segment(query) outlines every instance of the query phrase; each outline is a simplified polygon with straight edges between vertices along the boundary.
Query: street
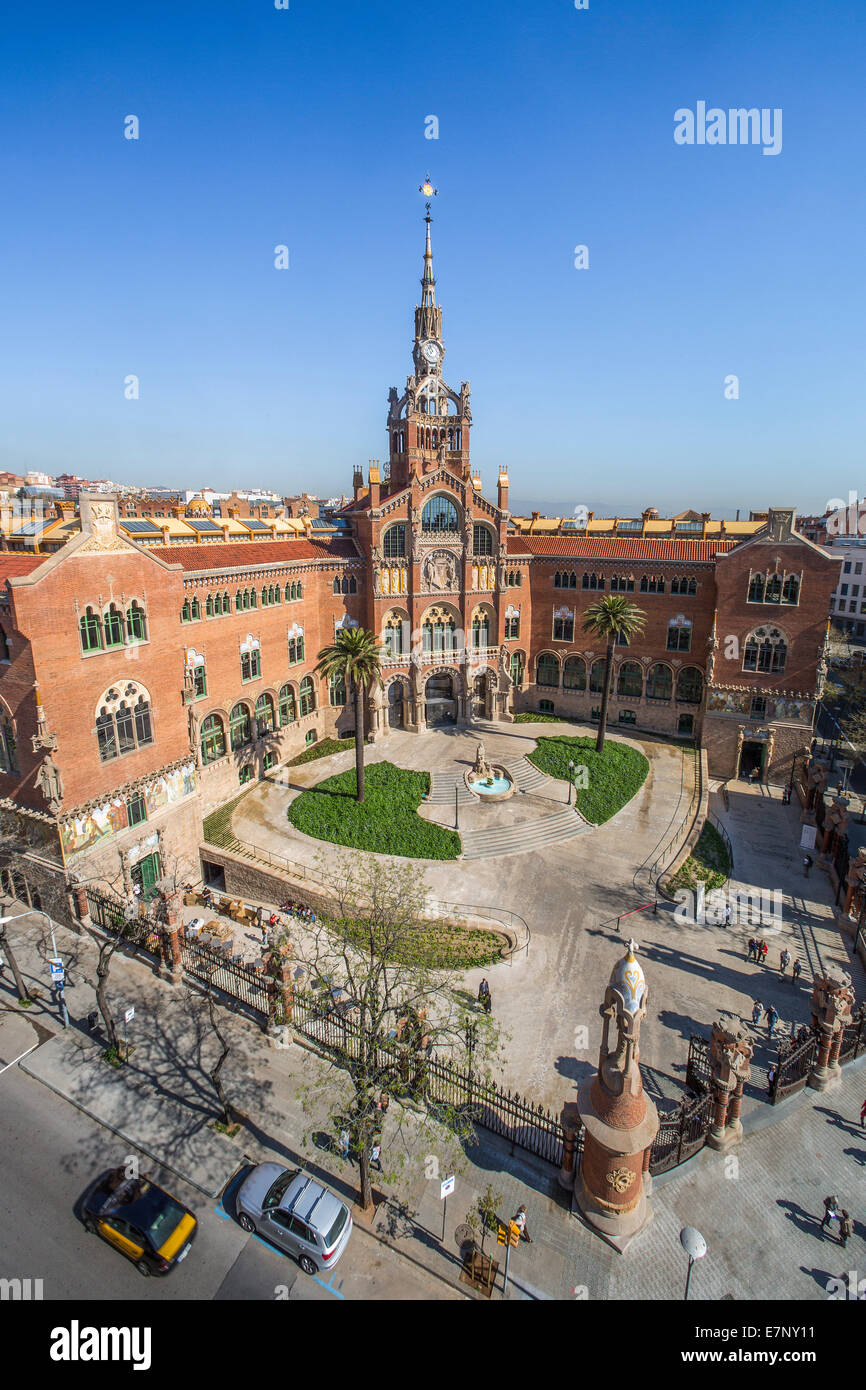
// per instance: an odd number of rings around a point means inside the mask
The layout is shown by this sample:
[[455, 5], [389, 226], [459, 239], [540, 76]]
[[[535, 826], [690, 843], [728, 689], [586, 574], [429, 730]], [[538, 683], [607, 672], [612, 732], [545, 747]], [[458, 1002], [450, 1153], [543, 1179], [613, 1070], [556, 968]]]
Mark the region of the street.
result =
[[[269, 1300], [318, 1301], [354, 1299], [428, 1300], [460, 1296], [356, 1228], [336, 1269], [320, 1278], [305, 1276], [296, 1264], [257, 1236], [247, 1236], [232, 1218], [232, 1183], [221, 1201], [210, 1200], [142, 1156], [142, 1168], [195, 1212], [200, 1224], [188, 1258], [164, 1278], [141, 1276], [132, 1264], [98, 1237], [86, 1233], [77, 1215], [78, 1202], [94, 1175], [125, 1160], [130, 1152], [123, 1142], [12, 1065], [0, 1073], [0, 1107], [5, 1121], [0, 1166], [0, 1278], [42, 1279], [45, 1300]], [[0, 1015], [0, 1067], [18, 1054], [32, 1029], [19, 1016]]]

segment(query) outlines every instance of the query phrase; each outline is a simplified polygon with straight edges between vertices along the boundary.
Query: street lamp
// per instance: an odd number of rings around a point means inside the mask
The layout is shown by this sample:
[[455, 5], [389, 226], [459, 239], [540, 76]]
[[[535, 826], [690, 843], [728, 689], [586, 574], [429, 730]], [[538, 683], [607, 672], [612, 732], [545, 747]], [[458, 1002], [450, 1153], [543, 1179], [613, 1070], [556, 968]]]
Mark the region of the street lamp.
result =
[[[53, 923], [48, 914], [39, 909], [31, 909], [27, 912], [9, 917], [4, 916], [4, 904], [0, 904], [0, 922], [4, 928], [9, 923], [33, 915], [43, 917], [47, 923], [51, 935], [53, 958], [58, 959]], [[69, 1024], [69, 1017], [65, 999], [63, 984], [61, 982], [58, 986], [58, 991], [62, 1024], [65, 1029]]]
[[688, 1301], [691, 1275], [693, 1266], [696, 1260], [704, 1256], [707, 1250], [707, 1244], [701, 1233], [695, 1227], [687, 1226], [680, 1231], [680, 1242], [689, 1259], [688, 1269], [685, 1287], [684, 1301]]
[[575, 765], [574, 760], [570, 759], [568, 764], [569, 768], [569, 780], [568, 805], [572, 805], [573, 780]]

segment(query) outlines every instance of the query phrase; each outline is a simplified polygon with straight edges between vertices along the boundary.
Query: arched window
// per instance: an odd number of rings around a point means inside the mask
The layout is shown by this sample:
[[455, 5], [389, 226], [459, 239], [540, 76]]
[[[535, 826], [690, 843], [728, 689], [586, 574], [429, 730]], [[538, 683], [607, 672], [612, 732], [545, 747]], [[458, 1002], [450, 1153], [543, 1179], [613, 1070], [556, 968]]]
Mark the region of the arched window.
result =
[[547, 687], [559, 687], [559, 664], [557, 659], [552, 653], [542, 653], [537, 659], [537, 685]]
[[8, 717], [4, 716], [0, 722], [0, 771], [9, 774], [19, 774], [16, 753], [16, 741], [12, 724]]
[[391, 612], [386, 617], [383, 628], [382, 641], [387, 655], [393, 658], [402, 656], [404, 652], [404, 626], [408, 627], [399, 613]]
[[100, 760], [105, 762], [134, 751], [139, 747], [153, 743], [152, 712], [149, 697], [134, 683], [130, 682], [121, 690], [121, 686], [113, 687], [103, 697], [96, 720], [97, 743]]
[[296, 586], [296, 593], [295, 597], [300, 600], [303, 596], [303, 586], [301, 582], [298, 582]]
[[275, 726], [275, 715], [272, 697], [268, 694], [262, 694], [257, 698], [255, 711], [259, 738], [273, 731]]
[[215, 614], [215, 596], [211, 595], [208, 595], [205, 608], [207, 618], [212, 618]]
[[483, 613], [477, 613], [472, 620], [472, 647], [476, 650], [488, 647], [490, 645], [489, 636], [489, 619], [487, 614]]
[[675, 620], [668, 623], [667, 640], [667, 651], [689, 651], [691, 645], [692, 623]]
[[346, 691], [345, 680], [342, 675], [334, 675], [329, 681], [329, 701], [331, 706], [336, 707], [340, 707], [346, 705]]
[[761, 574], [754, 574], [750, 580], [748, 592], [748, 602], [760, 603], [764, 601], [765, 581], [765, 576]]
[[656, 664], [650, 668], [647, 676], [646, 695], [648, 699], [663, 700], [670, 700], [673, 692], [673, 675], [672, 670], [669, 666], [662, 664]]
[[581, 657], [573, 656], [566, 659], [563, 669], [563, 688], [573, 690], [586, 690], [586, 663]]
[[112, 604], [104, 614], [103, 620], [104, 628], [105, 647], [109, 648], [118, 646], [123, 644], [124, 634], [123, 618], [116, 605]]
[[590, 672], [590, 676], [589, 689], [591, 693], [601, 693], [604, 685], [606, 662], [604, 659], [598, 659], [593, 662]]
[[780, 603], [782, 594], [782, 579], [777, 573], [768, 577], [764, 598], [764, 602], [769, 603]]
[[261, 656], [259, 646], [255, 645], [248, 650], [241, 650], [241, 677], [244, 682], [259, 678], [261, 674]]
[[610, 584], [610, 592], [634, 592], [635, 585], [633, 576], [627, 576], [622, 575], [611, 577]]
[[290, 684], [284, 684], [279, 691], [279, 715], [280, 725], [284, 726], [295, 721], [297, 717], [297, 709], [294, 689]]
[[603, 590], [605, 585], [604, 577], [593, 573], [583, 572], [581, 588], [585, 590]]
[[426, 503], [422, 512], [422, 532], [453, 532], [459, 530], [459, 518], [456, 504], [447, 496], [438, 493]]
[[640, 582], [640, 593], [656, 593], [663, 594], [665, 591], [665, 582], [662, 577], [653, 575], [642, 575]]
[[800, 581], [798, 577], [794, 575], [789, 575], [784, 579], [782, 598], [783, 604], [789, 604], [796, 605], [799, 599]]
[[744, 648], [743, 670], [779, 674], [784, 673], [787, 657], [787, 644], [781, 632], [774, 627], [759, 627], [748, 636]]
[[354, 595], [357, 591], [357, 582], [355, 576], [350, 576], [349, 581], [349, 593]]
[[211, 714], [206, 717], [201, 726], [200, 743], [202, 762], [206, 764], [217, 760], [225, 755], [226, 749], [225, 732], [222, 719], [216, 714]]
[[396, 523], [386, 530], [383, 537], [383, 555], [385, 559], [396, 558], [403, 558], [406, 554], [406, 523]]
[[315, 694], [315, 690], [311, 676], [307, 676], [301, 681], [300, 688], [300, 713], [302, 717], [314, 711], [316, 707]]
[[230, 712], [230, 741], [232, 752], [252, 742], [252, 729], [249, 708], [243, 703], [237, 703]]
[[196, 620], [200, 617], [200, 611], [198, 601], [187, 598], [184, 602], [181, 614], [181, 622], [186, 623]]
[[344, 596], [349, 593], [349, 583], [348, 578], [344, 576], [341, 582], [341, 592]]
[[677, 700], [686, 703], [700, 703], [702, 697], [703, 677], [700, 669], [692, 666], [686, 666], [677, 675], [676, 696]]
[[492, 555], [494, 551], [493, 537], [492, 533], [488, 527], [476, 523], [473, 527], [473, 554], [479, 556]]
[[511, 654], [510, 673], [512, 682], [519, 688], [523, 685], [525, 666], [525, 654], [521, 651], [516, 651]]
[[144, 696], [140, 696], [134, 708], [135, 734], [138, 745], [145, 745], [153, 742], [152, 721], [150, 702]]
[[132, 642], [145, 641], [147, 636], [145, 614], [144, 609], [134, 600], [128, 609], [126, 617], [127, 637]]
[[333, 592], [336, 596], [340, 594], [340, 581], [339, 577], [335, 577], [333, 583]]
[[423, 652], [428, 655], [453, 654], [457, 648], [456, 625], [454, 618], [444, 610], [434, 608], [427, 613], [422, 624], [422, 642]]
[[671, 579], [671, 587], [670, 591], [672, 595], [687, 596], [696, 596], [697, 584], [694, 578], [679, 577]]
[[643, 694], [643, 672], [639, 663], [632, 661], [622, 662], [619, 668], [617, 683], [617, 694], [622, 696], [639, 697]]
[[100, 650], [102, 646], [102, 626], [99, 616], [89, 606], [80, 620], [80, 637], [82, 649], [84, 653]]

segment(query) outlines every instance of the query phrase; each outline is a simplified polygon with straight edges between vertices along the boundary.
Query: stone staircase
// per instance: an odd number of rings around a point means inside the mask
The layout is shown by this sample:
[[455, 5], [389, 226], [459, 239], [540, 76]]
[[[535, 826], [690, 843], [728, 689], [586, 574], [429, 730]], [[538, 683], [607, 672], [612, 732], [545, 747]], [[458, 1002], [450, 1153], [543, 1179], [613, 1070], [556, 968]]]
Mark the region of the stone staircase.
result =
[[[559, 784], [555, 780], [550, 778], [527, 759], [524, 757], [511, 764], [507, 765], [507, 770], [520, 792], [530, 792], [539, 791], [545, 787], [551, 790], [555, 790]], [[567, 784], [562, 784], [564, 794], [567, 789]]]
[[565, 807], [555, 814], [533, 821], [481, 830], [460, 830], [464, 860], [476, 859], [537, 850], [553, 844], [569, 840], [578, 835], [589, 833], [593, 828], [581, 819], [573, 808]]
[[455, 787], [457, 791], [457, 805], [477, 804], [477, 799], [468, 789], [462, 776], [446, 775], [439, 773], [431, 773], [431, 791], [421, 805], [440, 805], [453, 807], [455, 803]]

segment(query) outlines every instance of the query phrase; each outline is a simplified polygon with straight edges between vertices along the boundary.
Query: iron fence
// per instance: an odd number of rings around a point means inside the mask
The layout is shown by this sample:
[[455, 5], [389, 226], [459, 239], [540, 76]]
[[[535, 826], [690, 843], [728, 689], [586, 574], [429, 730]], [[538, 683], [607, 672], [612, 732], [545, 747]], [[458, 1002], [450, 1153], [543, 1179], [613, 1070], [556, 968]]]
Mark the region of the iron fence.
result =
[[197, 980], [206, 982], [268, 1018], [271, 1012], [270, 1002], [275, 992], [272, 978], [261, 971], [228, 959], [220, 950], [215, 950], [196, 942], [181, 938], [180, 943], [181, 964], [185, 972]]
[[851, 1023], [843, 1029], [842, 1040], [839, 1055], [840, 1064], [853, 1060], [866, 1049], [866, 1005], [862, 1005], [852, 1019]]
[[770, 1089], [771, 1103], [776, 1104], [805, 1087], [817, 1053], [818, 1038], [811, 1028], [804, 1026], [789, 1040], [780, 1044], [774, 1077]]
[[712, 1118], [713, 1104], [712, 1094], [708, 1091], [692, 1099], [684, 1098], [675, 1111], [661, 1118], [659, 1130], [650, 1150], [649, 1173], [654, 1176], [677, 1166], [692, 1156], [704, 1146]]

